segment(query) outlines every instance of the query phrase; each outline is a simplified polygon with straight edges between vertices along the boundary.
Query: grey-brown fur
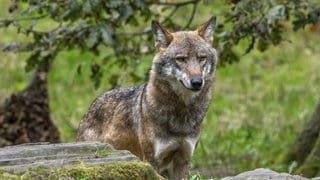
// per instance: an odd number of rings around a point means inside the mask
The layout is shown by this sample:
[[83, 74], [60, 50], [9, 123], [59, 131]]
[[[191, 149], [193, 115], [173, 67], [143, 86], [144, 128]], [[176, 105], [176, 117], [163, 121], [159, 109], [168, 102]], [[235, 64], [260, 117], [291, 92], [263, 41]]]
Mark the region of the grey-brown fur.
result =
[[104, 93], [95, 100], [84, 117], [79, 127], [78, 134], [78, 140], [82, 141], [97, 140], [110, 143], [117, 149], [126, 149], [137, 155], [142, 159], [151, 163], [158, 172], [167, 176], [171, 179], [182, 179], [188, 172], [188, 165], [200, 134], [201, 124], [207, 110], [211, 95], [212, 84], [215, 77], [215, 68], [217, 61], [217, 55], [215, 50], [211, 46], [212, 32], [215, 25], [215, 18], [211, 18], [210, 20], [202, 25], [195, 31], [186, 31], [171, 33], [164, 29], [158, 23], [153, 22], [152, 28], [155, 36], [157, 51], [151, 68], [148, 82], [135, 88], [117, 89]]

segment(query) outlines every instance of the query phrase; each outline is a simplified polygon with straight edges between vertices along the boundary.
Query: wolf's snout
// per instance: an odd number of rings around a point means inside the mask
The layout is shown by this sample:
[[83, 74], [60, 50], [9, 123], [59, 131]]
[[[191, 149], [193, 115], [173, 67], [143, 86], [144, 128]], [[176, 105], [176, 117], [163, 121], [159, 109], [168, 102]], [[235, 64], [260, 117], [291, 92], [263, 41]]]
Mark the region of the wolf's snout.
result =
[[191, 84], [192, 90], [200, 90], [203, 84], [203, 79], [199, 77], [196, 77], [191, 79]]

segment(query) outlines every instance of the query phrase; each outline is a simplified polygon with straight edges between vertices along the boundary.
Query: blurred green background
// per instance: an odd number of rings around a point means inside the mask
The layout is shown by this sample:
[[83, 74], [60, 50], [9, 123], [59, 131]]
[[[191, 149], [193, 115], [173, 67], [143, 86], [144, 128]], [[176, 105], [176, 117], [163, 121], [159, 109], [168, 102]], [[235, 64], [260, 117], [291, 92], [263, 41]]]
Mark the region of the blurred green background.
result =
[[[254, 50], [249, 54], [240, 57], [242, 61], [223, 67], [219, 67], [217, 71], [217, 78], [214, 88], [213, 99], [208, 112], [204, 121], [200, 142], [194, 155], [192, 165], [194, 173], [199, 173], [206, 177], [224, 176], [259, 167], [265, 167], [289, 172], [291, 168], [274, 162], [295, 138], [309, 119], [319, 97], [320, 87], [320, 39], [319, 32], [309, 30], [294, 32], [288, 29], [285, 41], [276, 47], [270, 47], [265, 53]], [[101, 85], [97, 90], [91, 81], [89, 68], [84, 68], [80, 76], [77, 72], [77, 65], [88, 66], [90, 62], [100, 60], [95, 56], [87, 52], [73, 51], [64, 52], [58, 56], [54, 62], [52, 70], [49, 75], [49, 90], [51, 117], [58, 128], [63, 142], [74, 141], [77, 127], [82, 117], [87, 110], [91, 102], [100, 94], [110, 88], [109, 75], [115, 72], [123, 75], [120, 84], [125, 87], [135, 85], [119, 67], [105, 67]], [[2, 104], [7, 96], [24, 88], [31, 74], [25, 72], [25, 59], [29, 54], [21, 54], [0, 52], [0, 100]], [[0, 29], [0, 47], [10, 42], [19, 40], [28, 41], [25, 37], [18, 35], [10, 29]], [[193, 24], [199, 24], [209, 17], [211, 10], [200, 5]], [[141, 76], [145, 76], [151, 63], [152, 57], [143, 57], [137, 71]], [[9, 16], [7, 10], [9, 1], [0, 1], [0, 19]], [[235, 50], [240, 53], [245, 50], [247, 46], [239, 46]], [[182, 21], [182, 16], [176, 21]], [[155, 45], [151, 41], [150, 46]], [[219, 20], [219, 13], [216, 14]]]

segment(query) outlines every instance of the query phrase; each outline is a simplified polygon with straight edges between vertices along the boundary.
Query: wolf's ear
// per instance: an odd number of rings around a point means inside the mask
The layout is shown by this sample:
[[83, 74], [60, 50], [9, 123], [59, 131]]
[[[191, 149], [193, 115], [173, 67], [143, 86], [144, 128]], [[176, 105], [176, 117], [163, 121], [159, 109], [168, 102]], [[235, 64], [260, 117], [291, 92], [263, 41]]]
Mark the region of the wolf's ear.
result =
[[202, 37], [204, 40], [210, 44], [212, 43], [213, 39], [213, 33], [212, 35], [214, 28], [215, 30], [216, 22], [216, 17], [214, 16], [212, 16], [209, 20], [198, 27], [196, 31], [197, 31], [198, 35]]
[[173, 39], [173, 37], [171, 33], [165, 29], [156, 21], [152, 21], [152, 31], [154, 35], [156, 43], [156, 47], [158, 48], [160, 47], [164, 48], [168, 47], [171, 42]]

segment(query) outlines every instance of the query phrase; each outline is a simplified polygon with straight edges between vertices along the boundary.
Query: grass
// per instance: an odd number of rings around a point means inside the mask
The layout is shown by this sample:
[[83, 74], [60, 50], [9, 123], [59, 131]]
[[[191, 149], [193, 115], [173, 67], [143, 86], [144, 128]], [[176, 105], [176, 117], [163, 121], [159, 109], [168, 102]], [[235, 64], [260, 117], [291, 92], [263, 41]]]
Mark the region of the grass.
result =
[[[276, 47], [272, 47], [265, 52], [254, 51], [248, 55], [241, 57], [241, 62], [224, 67], [218, 69], [213, 99], [210, 108], [204, 121], [200, 142], [193, 158], [193, 166], [195, 174], [199, 173], [206, 177], [224, 176], [259, 167], [264, 167], [284, 171], [290, 171], [287, 166], [276, 164], [276, 160], [294, 139], [310, 116], [319, 97], [320, 83], [320, 38], [318, 34], [309, 32], [300, 32], [296, 33], [290, 32], [287, 37], [292, 43], [286, 42]], [[63, 142], [69, 142], [74, 140], [77, 126], [93, 99], [104, 91], [110, 88], [110, 84], [107, 80], [111, 73], [109, 72], [120, 71], [125, 75], [120, 69], [105, 69], [104, 75], [100, 89], [95, 89], [89, 77], [91, 60], [98, 61], [93, 55], [76, 51], [61, 53], [55, 61], [49, 77], [49, 90], [51, 115], [61, 134]], [[26, 54], [7, 54], [0, 51], [0, 103], [12, 93], [23, 89], [30, 75], [24, 71]], [[0, 46], [17, 39], [16, 34], [9, 30], [0, 30]], [[138, 71], [143, 75], [151, 64], [151, 56], [143, 59]], [[129, 86], [135, 83], [122, 78], [122, 86]], [[77, 64], [82, 64], [83, 72], [78, 76], [77, 69]], [[244, 51], [241, 47], [237, 51]], [[23, 36], [18, 38], [24, 40]], [[1, 11], [0, 16], [4, 15]]]

